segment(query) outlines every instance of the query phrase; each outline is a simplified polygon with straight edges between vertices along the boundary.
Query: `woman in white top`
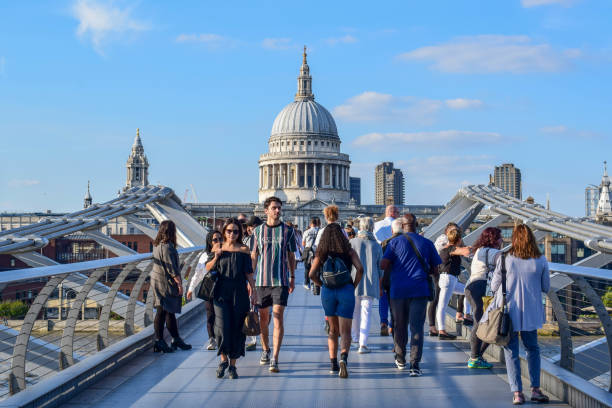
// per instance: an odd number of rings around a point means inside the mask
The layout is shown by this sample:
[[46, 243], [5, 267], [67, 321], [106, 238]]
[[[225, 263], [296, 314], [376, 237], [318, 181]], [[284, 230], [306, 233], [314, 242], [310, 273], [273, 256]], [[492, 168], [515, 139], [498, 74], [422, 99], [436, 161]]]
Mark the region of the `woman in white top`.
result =
[[[213, 258], [212, 247], [217, 244], [221, 245], [222, 241], [222, 234], [217, 230], [209, 232], [206, 238], [206, 248], [199, 258], [198, 263], [195, 269], [194, 275], [191, 279], [186, 296], [187, 299], [191, 299], [193, 295], [193, 292], [202, 281], [206, 272], [205, 266], [208, 261]], [[207, 350], [216, 350], [217, 346], [213, 329], [214, 328], [215, 316], [214, 309], [212, 301], [205, 301], [206, 312], [207, 316], [207, 330], [209, 338], [209, 342], [205, 346]]]
[[497, 258], [501, 252], [500, 249], [503, 243], [501, 229], [490, 227], [484, 230], [474, 245], [472, 249], [474, 253], [470, 269], [471, 273], [465, 289], [465, 294], [466, 298], [470, 303], [474, 312], [474, 326], [470, 336], [471, 350], [471, 357], [468, 361], [468, 368], [491, 368], [492, 364], [488, 363], [482, 356], [489, 344], [483, 342], [475, 335], [481, 318], [483, 314], [483, 302], [482, 297], [485, 296], [489, 274], [495, 269], [496, 262]]

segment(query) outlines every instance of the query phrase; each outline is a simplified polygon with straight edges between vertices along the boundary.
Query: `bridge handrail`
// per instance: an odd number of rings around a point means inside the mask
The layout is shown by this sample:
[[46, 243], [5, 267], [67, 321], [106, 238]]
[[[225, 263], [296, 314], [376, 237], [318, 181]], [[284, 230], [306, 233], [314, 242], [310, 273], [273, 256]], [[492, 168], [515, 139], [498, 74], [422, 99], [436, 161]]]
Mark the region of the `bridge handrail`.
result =
[[[146, 296], [144, 284], [153, 267], [152, 252], [83, 262], [6, 271], [0, 273], [0, 286], [7, 297], [23, 293], [24, 283], [39, 282], [40, 286], [30, 291], [32, 301], [23, 313], [7, 320], [8, 316], [15, 316], [11, 311], [0, 322], [0, 341], [7, 346], [0, 350], [0, 362], [4, 368], [0, 375], [8, 379], [6, 391], [0, 393], [0, 399], [13, 395], [25, 389], [35, 379], [43, 380], [108, 347], [120, 338], [132, 336], [142, 329], [152, 324], [154, 310], [153, 303], [154, 295]], [[204, 247], [195, 246], [178, 250], [182, 276], [193, 276], [192, 272]], [[128, 288], [130, 292], [122, 293], [120, 289], [128, 276], [132, 276], [133, 285]], [[86, 313], [93, 307], [96, 312], [94, 316]], [[183, 279], [184, 289], [189, 283], [189, 279]], [[62, 287], [58, 297], [51, 295]], [[145, 299], [144, 303], [139, 301], [141, 292]], [[109, 270], [117, 272], [109, 277]], [[57, 330], [62, 331], [61, 336], [57, 336]]]
[[548, 262], [549, 266], [550, 272], [555, 272], [562, 273], [570, 275], [580, 276], [584, 278], [595, 279], [600, 279], [605, 280], [612, 281], [612, 270], [589, 267], [564, 264]]
[[[46, 278], [56, 275], [83, 272], [95, 269], [106, 268], [144, 261], [152, 258], [152, 253], [145, 253], [143, 254], [133, 255], [109, 258], [75, 263], [21, 269], [6, 271], [0, 273], [0, 285], [33, 279]], [[191, 253], [195, 251], [201, 251], [206, 248], [202, 246], [178, 249], [179, 255]]]

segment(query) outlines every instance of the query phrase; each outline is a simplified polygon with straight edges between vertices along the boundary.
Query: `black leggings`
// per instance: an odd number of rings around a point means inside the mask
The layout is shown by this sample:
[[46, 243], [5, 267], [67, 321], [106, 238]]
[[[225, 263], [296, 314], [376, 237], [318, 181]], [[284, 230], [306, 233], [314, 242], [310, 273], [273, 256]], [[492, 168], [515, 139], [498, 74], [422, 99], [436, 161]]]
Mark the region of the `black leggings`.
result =
[[154, 328], [156, 337], [159, 341], [163, 339], [164, 327], [164, 323], [173, 338], [179, 338], [177, 322], [176, 318], [174, 313], [171, 313], [164, 310], [161, 306], [156, 309], [156, 314], [154, 320]]
[[205, 301], [206, 312], [207, 318], [207, 330], [209, 338], [215, 338], [214, 331], [215, 315], [214, 306], [212, 301]]
[[427, 312], [429, 324], [431, 326], [436, 326], [436, 311], [439, 298], [440, 289], [438, 284], [439, 280], [439, 274], [434, 275], [435, 289], [435, 295], [434, 300], [429, 302], [429, 306]]
[[471, 352], [471, 358], [474, 359], [481, 357], [487, 348], [489, 344], [481, 341], [476, 334], [479, 322], [483, 314], [483, 302], [482, 297], [485, 295], [487, 282], [486, 280], [477, 280], [468, 285], [465, 290], [465, 296], [470, 303], [472, 307], [474, 322], [470, 338]]

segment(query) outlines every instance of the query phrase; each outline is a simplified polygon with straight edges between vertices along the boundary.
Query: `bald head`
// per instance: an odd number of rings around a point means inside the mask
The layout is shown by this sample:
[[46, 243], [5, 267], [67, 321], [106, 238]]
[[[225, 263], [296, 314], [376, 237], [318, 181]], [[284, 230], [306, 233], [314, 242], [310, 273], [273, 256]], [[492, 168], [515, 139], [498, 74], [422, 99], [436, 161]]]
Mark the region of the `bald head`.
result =
[[386, 208], [385, 213], [385, 217], [397, 218], [399, 216], [399, 212], [397, 207], [394, 205], [388, 205]]

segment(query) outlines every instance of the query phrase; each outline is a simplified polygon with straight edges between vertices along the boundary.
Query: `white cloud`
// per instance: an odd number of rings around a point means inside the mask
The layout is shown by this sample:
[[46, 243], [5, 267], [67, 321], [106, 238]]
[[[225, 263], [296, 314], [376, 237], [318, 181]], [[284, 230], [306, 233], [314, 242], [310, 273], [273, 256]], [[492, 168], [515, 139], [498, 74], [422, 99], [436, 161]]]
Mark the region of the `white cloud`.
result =
[[326, 43], [332, 46], [334, 46], [338, 44], [348, 44], [355, 43], [358, 41], [357, 40], [354, 36], [350, 35], [347, 34], [347, 35], [340, 37], [329, 38], [325, 40]]
[[577, 3], [577, 0], [521, 0], [522, 7], [528, 8], [540, 6], [551, 5], [559, 5], [569, 7]]
[[436, 100], [423, 99], [419, 100], [412, 97], [397, 97], [390, 94], [379, 93], [372, 91], [367, 91], [348, 99], [344, 104], [338, 106], [333, 109], [334, 116], [340, 119], [357, 122], [387, 120], [402, 120], [425, 125], [430, 124], [434, 121], [436, 113], [440, 110], [442, 103]]
[[482, 101], [475, 99], [456, 98], [458, 99], [450, 99], [445, 101], [446, 106], [452, 109], [458, 110], [474, 108], [478, 108], [483, 105]]
[[550, 126], [544, 127], [540, 129], [542, 133], [556, 134], [565, 133], [569, 130], [566, 126], [562, 125], [558, 125], [554, 126]]
[[587, 130], [582, 130], [576, 129], [563, 125], [556, 125], [552, 126], [541, 127], [539, 131], [550, 136], [560, 136], [566, 138], [573, 138], [590, 139], [599, 138], [602, 136], [596, 132], [591, 131]]
[[26, 179], [13, 179], [8, 182], [8, 186], [13, 188], [28, 187], [34, 186], [40, 184], [40, 180]]
[[571, 60], [581, 56], [581, 51], [575, 49], [555, 50], [548, 43], [535, 44], [529, 36], [480, 35], [474, 36], [458, 37], [444, 44], [423, 47], [399, 55], [400, 59], [408, 61], [430, 61], [433, 69], [444, 72], [459, 73], [488, 73], [507, 72], [514, 73], [537, 72], [554, 72], [563, 70], [569, 67]]
[[217, 49], [217, 48], [233, 46], [234, 42], [231, 38], [211, 33], [204, 33], [200, 34], [181, 34], [176, 38], [176, 42], [181, 43], [198, 43], [202, 44], [211, 49]]
[[94, 0], [78, 0], [73, 4], [72, 11], [73, 15], [79, 22], [77, 29], [77, 35], [82, 38], [90, 38], [95, 50], [102, 55], [102, 45], [113, 37], [128, 33], [132, 33], [150, 29], [149, 25], [143, 22], [138, 21], [131, 17], [132, 8], [127, 8], [121, 9], [112, 5], [112, 3], [105, 3]]
[[265, 38], [262, 42], [262, 47], [266, 49], [275, 50], [286, 50], [291, 49], [296, 47], [296, 45], [292, 43], [292, 38]]
[[420, 99], [408, 96], [397, 96], [371, 91], [366, 91], [349, 99], [333, 109], [333, 113], [336, 118], [352, 122], [379, 121], [387, 121], [396, 120], [409, 122], [422, 125], [427, 125], [434, 122], [439, 111], [446, 106], [451, 109], [462, 109], [477, 108], [483, 105], [480, 100], [461, 98], [443, 101], [431, 99]]
[[493, 132], [481, 132], [454, 130], [445, 130], [441, 131], [407, 132], [383, 133], [370, 133], [360, 136], [353, 141], [353, 145], [359, 147], [373, 147], [377, 148], [388, 147], [392, 147], [405, 144], [428, 144], [443, 143], [447, 144], [468, 143], [492, 143], [499, 142], [502, 137], [499, 133]]

